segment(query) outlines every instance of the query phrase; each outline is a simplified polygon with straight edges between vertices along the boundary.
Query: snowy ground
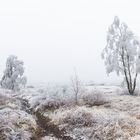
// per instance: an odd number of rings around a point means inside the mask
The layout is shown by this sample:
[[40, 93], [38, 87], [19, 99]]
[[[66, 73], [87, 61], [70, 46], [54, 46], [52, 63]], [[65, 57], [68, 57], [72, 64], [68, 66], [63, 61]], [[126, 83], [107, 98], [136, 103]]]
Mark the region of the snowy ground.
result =
[[81, 91], [78, 97], [79, 101], [78, 105], [75, 105], [74, 95], [70, 87], [66, 86], [47, 86], [29, 87], [16, 93], [6, 90], [0, 89], [0, 140], [26, 140], [30, 139], [35, 140], [55, 140], [59, 139], [68, 140], [129, 140], [140, 140], [140, 96], [132, 96], [128, 95], [118, 86], [111, 86], [84, 86]]

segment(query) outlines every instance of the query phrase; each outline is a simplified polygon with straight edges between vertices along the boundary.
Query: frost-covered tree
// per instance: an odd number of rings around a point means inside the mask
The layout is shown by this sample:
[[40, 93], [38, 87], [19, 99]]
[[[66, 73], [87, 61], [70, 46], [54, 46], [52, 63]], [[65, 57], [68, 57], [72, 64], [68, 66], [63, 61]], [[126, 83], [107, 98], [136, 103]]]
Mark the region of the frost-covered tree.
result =
[[115, 71], [117, 74], [117, 75], [121, 74], [124, 75], [124, 79], [126, 83], [128, 91], [131, 95], [133, 95], [136, 87], [136, 82], [138, 74], [140, 71], [140, 43], [136, 36], [133, 33], [127, 26], [125, 23], [120, 23], [120, 21], [118, 17], [115, 17], [113, 22], [111, 26], [109, 27], [107, 37], [107, 44], [102, 53], [103, 60], [104, 59], [105, 59], [105, 63], [107, 74], [108, 74]]
[[12, 90], [20, 90], [20, 89], [23, 85], [24, 87], [27, 81], [27, 78], [23, 76], [24, 72], [23, 62], [17, 59], [17, 57], [13, 55], [12, 55], [8, 57], [7, 60], [6, 64], [6, 68], [4, 72], [4, 74], [2, 78], [1, 83], [2, 88], [4, 88]]

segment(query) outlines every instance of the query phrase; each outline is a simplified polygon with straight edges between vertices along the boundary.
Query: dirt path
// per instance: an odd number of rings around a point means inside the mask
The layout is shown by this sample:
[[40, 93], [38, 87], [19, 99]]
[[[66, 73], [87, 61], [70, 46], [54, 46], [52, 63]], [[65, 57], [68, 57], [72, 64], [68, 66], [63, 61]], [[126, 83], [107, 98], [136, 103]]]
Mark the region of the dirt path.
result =
[[60, 140], [73, 140], [71, 137], [66, 135], [67, 134], [65, 130], [64, 129], [60, 130], [58, 126], [52, 123], [50, 118], [44, 117], [39, 111], [35, 113], [35, 115], [37, 118], [37, 123], [42, 130], [43, 128], [43, 134], [41, 135], [46, 136], [47, 134], [47, 136], [49, 135], [54, 137]]
[[21, 109], [32, 115], [35, 115], [33, 116], [37, 119], [36, 120], [38, 127], [33, 137], [32, 136], [32, 140], [41, 140], [41, 138], [46, 136], [50, 136], [54, 137], [59, 140], [73, 140], [73, 138], [70, 138], [72, 137], [66, 135], [66, 133], [67, 135], [66, 130], [62, 129], [61, 131], [60, 128], [58, 126], [52, 123], [50, 118], [46, 117], [45, 117], [40, 113], [42, 112], [37, 111], [35, 112], [31, 110], [30, 111], [30, 106], [27, 100], [21, 99], [21, 98], [17, 100], [20, 100], [21, 104]]

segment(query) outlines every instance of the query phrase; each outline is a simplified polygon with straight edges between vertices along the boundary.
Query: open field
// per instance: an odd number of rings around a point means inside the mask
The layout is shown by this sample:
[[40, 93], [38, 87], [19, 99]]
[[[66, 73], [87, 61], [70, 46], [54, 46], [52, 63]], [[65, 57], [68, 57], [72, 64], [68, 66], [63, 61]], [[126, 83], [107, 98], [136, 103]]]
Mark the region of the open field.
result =
[[39, 87], [29, 87], [16, 93], [6, 90], [0, 89], [0, 138], [3, 140], [31, 140], [45, 140], [60, 139], [64, 140], [68, 139], [73, 140], [140, 140], [140, 96], [132, 96], [125, 94], [123, 90], [118, 86], [84, 86], [80, 92], [78, 96], [78, 105], [75, 104], [74, 95], [71, 91], [70, 87], [66, 86], [41, 86]]

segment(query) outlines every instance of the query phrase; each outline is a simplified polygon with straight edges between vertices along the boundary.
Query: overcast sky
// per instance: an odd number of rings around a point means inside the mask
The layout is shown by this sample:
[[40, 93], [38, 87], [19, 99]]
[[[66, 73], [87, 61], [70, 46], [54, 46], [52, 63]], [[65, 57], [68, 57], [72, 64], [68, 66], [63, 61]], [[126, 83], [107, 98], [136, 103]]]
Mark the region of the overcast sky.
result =
[[0, 76], [5, 68], [5, 63], [6, 59], [10, 54], [14, 54], [24, 61], [26, 70], [26, 74], [29, 82], [67, 82], [72, 74], [75, 66], [79, 76], [82, 81], [109, 82], [118, 82], [119, 78], [112, 73], [108, 78], [106, 74], [103, 60], [101, 58], [101, 53], [106, 44], [106, 35], [108, 27], [113, 21], [114, 16], [118, 16], [122, 21], [126, 22], [130, 29], [140, 37], [140, 19], [139, 15], [140, 11], [140, 4], [139, 0], [21, 0], [4, 0], [0, 2]]

